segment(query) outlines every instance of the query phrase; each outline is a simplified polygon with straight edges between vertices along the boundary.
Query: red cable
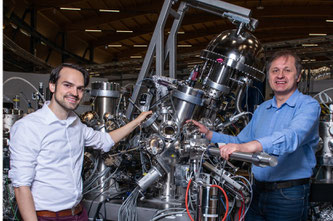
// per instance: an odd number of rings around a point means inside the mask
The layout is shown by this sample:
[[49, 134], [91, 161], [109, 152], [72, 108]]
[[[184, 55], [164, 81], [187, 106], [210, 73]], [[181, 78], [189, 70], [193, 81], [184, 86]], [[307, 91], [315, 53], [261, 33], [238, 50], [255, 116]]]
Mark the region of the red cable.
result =
[[194, 221], [191, 215], [190, 214], [188, 207], [188, 194], [191, 182], [192, 182], [192, 179], [190, 179], [187, 186], [185, 198], [185, 204], [186, 210], [188, 215], [191, 220], [192, 221]]
[[[215, 187], [220, 189], [224, 195], [226, 200], [226, 211], [224, 216], [222, 220], [223, 221], [225, 221], [228, 215], [229, 207], [229, 201], [226, 193], [223, 188], [217, 185], [211, 185], [211, 187]], [[185, 205], [187, 213], [191, 221], [194, 221], [191, 215], [190, 214], [188, 207], [188, 194], [191, 182], [192, 182], [192, 179], [190, 179], [187, 186], [185, 198]]]
[[224, 195], [226, 200], [226, 211], [224, 216], [222, 220], [223, 221], [225, 221], [228, 215], [229, 207], [229, 201], [226, 193], [223, 188], [217, 185], [211, 185], [211, 187], [215, 187], [220, 189]]
[[241, 205], [241, 206], [238, 211], [239, 220], [238, 218], [239, 221], [240, 221], [241, 216], [242, 204]]
[[[239, 221], [243, 220], [241, 218], [243, 215], [245, 211], [244, 212], [245, 208], [245, 200], [243, 196], [242, 192], [240, 192], [241, 195], [243, 200], [241, 204], [241, 206], [238, 213], [239, 217]], [[244, 207], [244, 211], [243, 209]]]

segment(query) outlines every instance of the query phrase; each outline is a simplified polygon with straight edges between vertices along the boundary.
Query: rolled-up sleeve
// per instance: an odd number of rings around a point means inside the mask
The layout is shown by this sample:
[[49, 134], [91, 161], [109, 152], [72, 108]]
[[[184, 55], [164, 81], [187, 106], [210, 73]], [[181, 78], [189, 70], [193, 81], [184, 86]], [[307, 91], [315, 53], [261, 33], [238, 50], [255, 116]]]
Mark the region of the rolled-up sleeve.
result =
[[114, 144], [114, 142], [109, 134], [104, 132], [93, 130], [92, 128], [88, 127], [85, 125], [83, 125], [84, 129], [85, 146], [90, 146], [96, 149], [101, 149], [105, 152], [108, 152]]
[[278, 131], [276, 131], [269, 136], [262, 137], [257, 139], [256, 140], [262, 144], [264, 151], [270, 154], [281, 155], [286, 153], [290, 153], [296, 150], [296, 148], [300, 146], [305, 143], [308, 143], [314, 136], [316, 132], [318, 125], [318, 121], [320, 113], [320, 107], [317, 101], [311, 100], [301, 104], [298, 108], [293, 119], [288, 127]]
[[32, 126], [25, 123], [21, 121], [17, 121], [11, 129], [10, 134], [10, 166], [9, 177], [11, 180], [14, 187], [25, 186], [30, 186], [35, 176], [35, 168], [37, 164], [37, 158], [39, 151], [40, 146], [38, 137], [37, 132]]

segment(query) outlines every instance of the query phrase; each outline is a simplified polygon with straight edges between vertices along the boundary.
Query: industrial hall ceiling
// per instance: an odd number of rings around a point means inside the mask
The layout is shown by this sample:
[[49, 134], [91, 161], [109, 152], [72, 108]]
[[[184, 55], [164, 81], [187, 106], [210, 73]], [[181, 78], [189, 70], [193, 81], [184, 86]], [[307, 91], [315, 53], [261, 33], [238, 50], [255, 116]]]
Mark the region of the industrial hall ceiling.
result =
[[[163, 0], [3, 0], [3, 66], [5, 71], [33, 72], [38, 73], [49, 73], [50, 69], [64, 62], [71, 62], [80, 64], [88, 68], [92, 75], [103, 77], [113, 81], [135, 81], [139, 72], [152, 37], [164, 2]], [[258, 19], [258, 27], [253, 31], [253, 35], [263, 44], [267, 58], [275, 51], [279, 49], [292, 49], [302, 58], [304, 67], [310, 70], [325, 67], [333, 69], [333, 0], [228, 0], [221, 3], [229, 3], [246, 8], [251, 10], [251, 18]], [[186, 72], [194, 64], [201, 62], [199, 56], [201, 51], [206, 48], [210, 41], [223, 31], [238, 28], [230, 20], [221, 15], [211, 13], [189, 6], [184, 16], [177, 33], [177, 71]], [[172, 16], [166, 20], [164, 28], [164, 39], [166, 40], [174, 20]], [[173, 1], [172, 8], [176, 13], [181, 1]], [[195, 0], [185, 0], [189, 2], [195, 2]]]

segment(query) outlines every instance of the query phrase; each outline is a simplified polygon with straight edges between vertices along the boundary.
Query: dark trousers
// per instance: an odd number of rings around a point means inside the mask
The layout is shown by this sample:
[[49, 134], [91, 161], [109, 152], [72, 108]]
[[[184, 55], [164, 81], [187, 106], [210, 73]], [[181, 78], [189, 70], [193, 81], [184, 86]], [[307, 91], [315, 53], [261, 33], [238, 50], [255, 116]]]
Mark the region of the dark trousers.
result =
[[55, 217], [38, 217], [38, 221], [88, 221], [88, 215], [86, 210], [83, 206], [83, 208], [82, 212], [76, 215], [72, 216]]
[[253, 185], [253, 199], [245, 219], [247, 221], [307, 221], [308, 203], [310, 184], [305, 184], [286, 188], [278, 189], [271, 191], [263, 191], [255, 186], [257, 185]]

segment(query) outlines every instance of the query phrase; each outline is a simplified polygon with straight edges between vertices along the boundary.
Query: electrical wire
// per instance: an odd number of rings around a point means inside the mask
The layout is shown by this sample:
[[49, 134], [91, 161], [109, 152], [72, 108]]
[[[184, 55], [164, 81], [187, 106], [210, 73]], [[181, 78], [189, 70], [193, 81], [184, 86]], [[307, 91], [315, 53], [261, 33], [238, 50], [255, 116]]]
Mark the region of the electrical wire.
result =
[[[102, 188], [104, 184], [108, 182], [110, 179], [115, 178], [114, 175], [117, 172], [118, 168], [118, 166], [115, 171], [108, 177], [102, 182], [96, 186], [90, 189], [83, 193], [83, 195], [87, 194], [99, 188]], [[106, 187], [109, 188], [114, 184], [116, 183], [114, 182], [113, 182]]]
[[21, 80], [23, 81], [32, 87], [38, 94], [41, 98], [43, 102], [44, 103], [45, 103], [45, 99], [44, 97], [39, 91], [36, 87], [27, 80], [23, 78], [19, 77], [11, 77], [4, 81], [3, 86], [4, 87], [6, 83], [7, 83], [12, 80]]
[[[314, 99], [315, 97], [319, 96], [319, 98], [322, 104], [332, 113], [332, 109], [331, 111], [330, 109], [325, 103], [324, 101], [323, 103], [323, 100], [321, 96], [323, 93], [327, 94], [325, 92], [333, 89], [333, 87], [329, 87], [331, 88], [328, 88], [320, 92], [313, 96]], [[332, 100], [331, 97], [330, 99]]]
[[176, 215], [185, 213], [187, 211], [183, 211], [179, 212], [172, 212], [164, 214], [161, 215], [156, 217], [157, 218], [151, 219], [151, 221], [155, 221], [168, 216]]
[[223, 188], [218, 185], [211, 185], [211, 187], [215, 187], [221, 190], [225, 197], [226, 203], [226, 209], [224, 217], [223, 216], [222, 221], [225, 221], [228, 215], [229, 207], [229, 200], [227, 195]]
[[[157, 211], [154, 215], [150, 220], [151, 221], [155, 221], [164, 217], [169, 216], [175, 215], [182, 214], [186, 212], [186, 209], [184, 208], [170, 208], [166, 209]], [[174, 212], [168, 212], [170, 211], [174, 211], [172, 210], [177, 210]], [[180, 211], [177, 211], [178, 210]]]
[[87, 191], [90, 187], [92, 185], [101, 177], [108, 173], [111, 169], [112, 168], [108, 167], [106, 168], [102, 171], [96, 176], [95, 177], [95, 178], [86, 185], [83, 190], [83, 193]]
[[245, 184], [242, 182], [240, 181], [236, 183], [238, 183], [247, 189], [247, 190], [250, 194], [250, 202], [249, 200], [248, 205], [247, 208], [244, 204], [245, 210], [241, 218], [241, 220], [243, 220], [248, 211], [250, 207], [249, 205], [251, 204], [253, 197], [253, 193], [252, 186], [249, 180], [242, 176], [238, 175], [236, 176], [230, 177], [233, 179], [241, 179], [247, 183]]
[[185, 203], [186, 211], [191, 221], [195, 221], [194, 220], [191, 215], [188, 208], [188, 196], [189, 190], [192, 180], [193, 179], [190, 179], [187, 186], [185, 197]]
[[118, 211], [118, 221], [136, 221], [138, 220], [137, 211], [137, 199], [139, 195], [139, 187], [136, 187], [132, 192], [126, 199], [120, 207]]
[[92, 172], [91, 173], [88, 178], [86, 178], [83, 184], [84, 186], [88, 184], [86, 183], [89, 183], [92, 178], [95, 174], [95, 173], [97, 170], [97, 169], [99, 162], [100, 158], [94, 158], [94, 162], [92, 163], [94, 163], [94, 167]]
[[261, 96], [264, 101], [265, 99], [261, 91], [258, 87], [255, 86], [251, 86], [256, 89], [257, 89], [257, 90]]

